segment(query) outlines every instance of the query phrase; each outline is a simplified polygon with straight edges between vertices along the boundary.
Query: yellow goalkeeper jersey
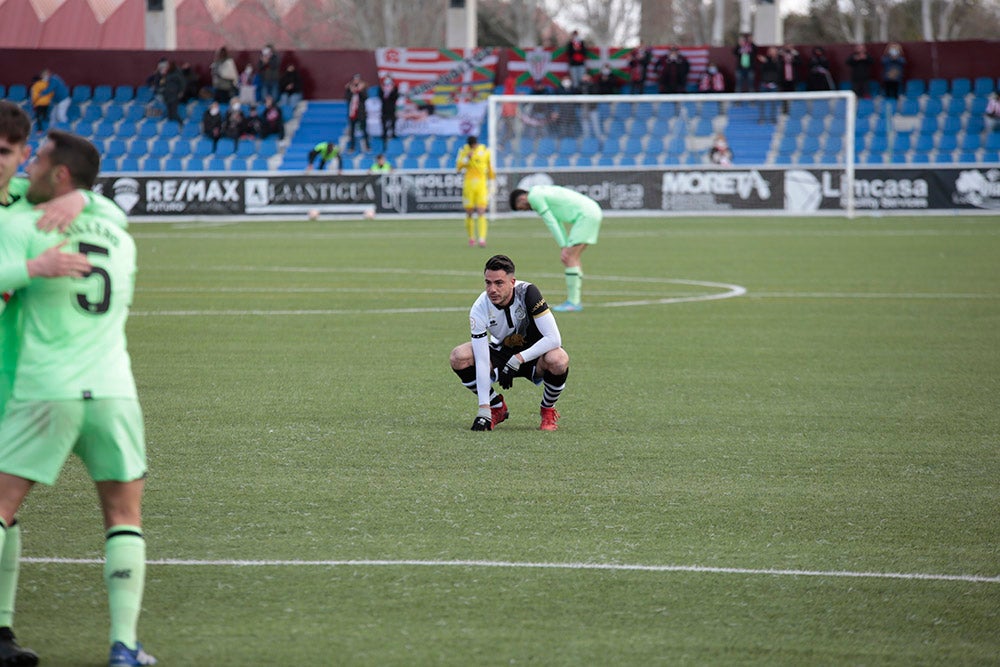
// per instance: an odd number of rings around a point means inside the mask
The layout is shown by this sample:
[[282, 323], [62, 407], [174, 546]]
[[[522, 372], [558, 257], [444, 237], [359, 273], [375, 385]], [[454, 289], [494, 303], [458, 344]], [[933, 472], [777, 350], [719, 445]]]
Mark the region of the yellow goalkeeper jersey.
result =
[[464, 145], [458, 154], [456, 162], [457, 171], [464, 171], [466, 181], [472, 180], [476, 181], [491, 180], [495, 179], [490, 150], [483, 144], [477, 144], [473, 146]]

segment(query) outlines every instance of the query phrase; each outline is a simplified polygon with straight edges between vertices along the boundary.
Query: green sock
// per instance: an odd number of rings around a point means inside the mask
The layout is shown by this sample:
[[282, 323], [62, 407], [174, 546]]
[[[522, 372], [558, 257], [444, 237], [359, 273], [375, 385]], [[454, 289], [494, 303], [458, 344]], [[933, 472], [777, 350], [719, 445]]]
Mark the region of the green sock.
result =
[[0, 627], [12, 627], [18, 576], [21, 547], [20, 530], [16, 522], [8, 528], [4, 521], [0, 518]]
[[105, 549], [106, 559], [104, 570], [104, 578], [108, 592], [110, 615], [110, 639], [111, 643], [120, 641], [131, 649], [136, 648], [138, 618], [140, 613], [145, 579], [145, 542], [140, 528], [132, 526], [115, 526], [108, 530]]
[[583, 276], [581, 267], [566, 267], [565, 274], [567, 289], [568, 300], [572, 303], [577, 305], [581, 303], [582, 280]]

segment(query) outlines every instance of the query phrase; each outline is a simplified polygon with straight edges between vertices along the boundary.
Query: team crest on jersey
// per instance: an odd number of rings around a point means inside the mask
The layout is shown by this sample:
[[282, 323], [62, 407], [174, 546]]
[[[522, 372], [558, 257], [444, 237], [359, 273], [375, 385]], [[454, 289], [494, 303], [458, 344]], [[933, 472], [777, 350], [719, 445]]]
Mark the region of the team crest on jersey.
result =
[[526, 344], [526, 339], [524, 335], [519, 333], [512, 333], [503, 340], [503, 346], [510, 348], [523, 348]]

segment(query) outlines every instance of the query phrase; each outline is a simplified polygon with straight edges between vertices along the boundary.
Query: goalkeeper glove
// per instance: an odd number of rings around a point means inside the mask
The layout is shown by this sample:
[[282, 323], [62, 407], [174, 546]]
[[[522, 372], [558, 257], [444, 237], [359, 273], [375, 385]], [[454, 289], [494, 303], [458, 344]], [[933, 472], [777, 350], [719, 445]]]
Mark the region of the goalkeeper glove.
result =
[[498, 373], [498, 382], [503, 389], [510, 389], [514, 378], [519, 370], [521, 364], [516, 355], [512, 355]]
[[492, 421], [492, 410], [488, 407], [484, 408], [480, 407], [479, 410], [471, 428], [472, 431], [491, 431], [493, 426]]

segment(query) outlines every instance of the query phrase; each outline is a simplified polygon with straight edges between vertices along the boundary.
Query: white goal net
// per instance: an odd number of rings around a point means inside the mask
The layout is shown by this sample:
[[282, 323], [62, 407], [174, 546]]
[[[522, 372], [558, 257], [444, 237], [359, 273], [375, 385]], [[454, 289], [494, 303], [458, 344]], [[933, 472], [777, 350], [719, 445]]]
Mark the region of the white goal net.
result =
[[[592, 172], [613, 173], [619, 179], [654, 180], [668, 189], [686, 174], [713, 174], [727, 170], [761, 180], [762, 193], [781, 189], [781, 201], [774, 194], [764, 204], [748, 198], [747, 208], [806, 212], [818, 209], [817, 199], [842, 214], [853, 215], [856, 107], [856, 96], [848, 91], [823, 92], [654, 95], [494, 95], [489, 98], [488, 141], [493, 150], [497, 171], [515, 178], [538, 172], [575, 172], [585, 179]], [[698, 209], [698, 198], [670, 196], [665, 192], [653, 208], [671, 210]], [[781, 183], [776, 189], [762, 182], [771, 180]], [[507, 210], [501, 196], [497, 210]], [[719, 182], [726, 177], [715, 175], [712, 182]]]

